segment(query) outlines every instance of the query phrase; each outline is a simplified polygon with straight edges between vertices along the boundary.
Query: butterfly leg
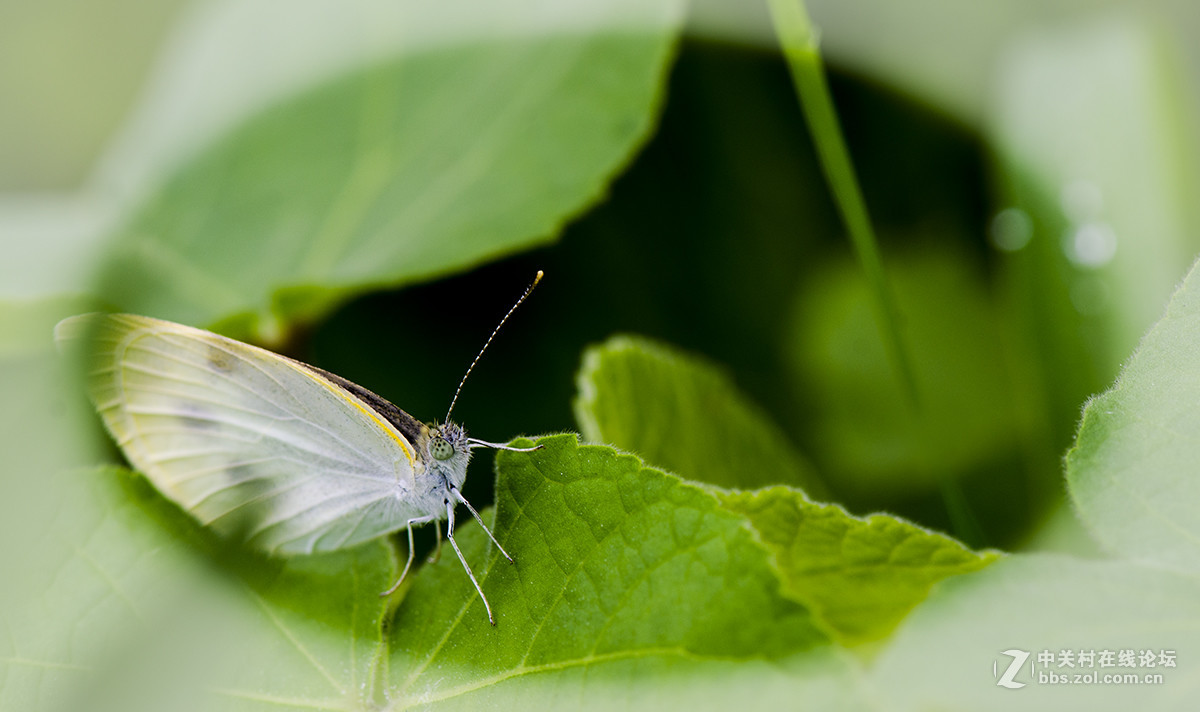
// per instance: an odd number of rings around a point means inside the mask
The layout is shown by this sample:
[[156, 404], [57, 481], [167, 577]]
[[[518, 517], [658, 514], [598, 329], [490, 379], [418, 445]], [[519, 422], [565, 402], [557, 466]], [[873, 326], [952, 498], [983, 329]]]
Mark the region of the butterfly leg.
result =
[[496, 624], [490, 606], [475, 576], [462, 553], [454, 538], [454, 512], [455, 502], [448, 499], [445, 502], [447, 510], [448, 522], [447, 531], [448, 529], [447, 537], [485, 606], [489, 621], [494, 627]]
[[478, 513], [459, 491], [451, 486], [450, 491], [459, 503], [464, 504], [499, 550], [510, 563], [515, 563], [511, 556], [506, 552], [483, 521]]
[[437, 563], [440, 559], [442, 548], [442, 540], [440, 523], [440, 519], [434, 519], [435, 529], [435, 539], [436, 543], [434, 553], [428, 558], [427, 562], [431, 564]]
[[[437, 517], [433, 515], [410, 519], [406, 523], [408, 540], [408, 556], [406, 564], [402, 572], [396, 582], [387, 590], [379, 595], [384, 598], [396, 591], [405, 578], [410, 568], [414, 558], [414, 547], [413, 532], [412, 528], [414, 524], [422, 524], [432, 521], [437, 521]], [[440, 546], [440, 533], [439, 535], [439, 548]]]

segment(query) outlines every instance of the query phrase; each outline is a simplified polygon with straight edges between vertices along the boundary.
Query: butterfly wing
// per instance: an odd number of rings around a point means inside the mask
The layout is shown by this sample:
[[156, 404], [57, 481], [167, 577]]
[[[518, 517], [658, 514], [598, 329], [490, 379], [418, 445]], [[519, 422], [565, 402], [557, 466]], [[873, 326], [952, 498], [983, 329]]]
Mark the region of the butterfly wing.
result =
[[55, 330], [60, 339], [87, 338], [89, 393], [106, 425], [130, 460], [159, 490], [205, 524], [242, 537], [264, 550], [291, 553], [338, 549], [366, 541], [402, 527], [408, 518], [426, 513], [414, 511], [412, 492], [418, 463], [411, 443], [388, 421], [354, 395], [304, 364], [206, 331], [141, 316], [95, 314], [69, 318]]

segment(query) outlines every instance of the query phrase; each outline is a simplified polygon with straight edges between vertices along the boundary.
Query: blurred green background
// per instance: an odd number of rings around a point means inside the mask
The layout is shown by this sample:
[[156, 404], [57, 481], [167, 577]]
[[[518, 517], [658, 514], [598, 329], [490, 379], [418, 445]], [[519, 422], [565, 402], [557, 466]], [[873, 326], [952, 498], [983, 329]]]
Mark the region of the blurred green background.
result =
[[[272, 259], [272, 245], [288, 239], [289, 186], [239, 198], [236, 181], [254, 179], [256, 155], [308, 150], [288, 143], [287, 121], [311, 121], [335, 134], [344, 117], [285, 108], [296, 90], [280, 89], [284, 108], [247, 110], [249, 128], [197, 130], [197, 155], [121, 183], [140, 148], [134, 109], [192, 75], [178, 70], [202, 4], [105, 2], [4, 3], [0, 25], [0, 228], [7, 253], [2, 295], [14, 347], [48, 338], [23, 317], [88, 305], [150, 312], [254, 337], [371, 387], [423, 419], [437, 418], [475, 349], [537, 268], [548, 279], [472, 377], [456, 415], [486, 439], [572, 429], [573, 376], [583, 347], [620, 331], [646, 335], [704, 355], [728, 368], [738, 385], [773, 415], [820, 473], [835, 498], [856, 511], [893, 510], [982, 546], [1023, 547], [1061, 503], [1060, 462], [1085, 397], [1107, 386], [1195, 253], [1197, 20], [1184, 3], [996, 3], [966, 7], [944, 2], [809, 3], [830, 68], [836, 106], [879, 238], [919, 389], [917, 409], [906, 401], [885, 355], [861, 275], [833, 206], [764, 8], [720, 2], [696, 2], [641, 128], [623, 128], [626, 156], [597, 169], [599, 194], [547, 209], [552, 221], [511, 228], [514, 242], [454, 260], [458, 240], [490, 229], [486, 220], [428, 238], [451, 256], [394, 276], [328, 271], [336, 286], [306, 291], [314, 262], [280, 267], [272, 277], [225, 264]], [[223, 255], [205, 269], [241, 271], [270, 301], [244, 304], [219, 294], [201, 311], [156, 292], [155, 263], [136, 242], [144, 232], [187, 232], [199, 255]], [[508, 181], [527, 176], [535, 194], [563, 182], [545, 174], [550, 161], [515, 166]], [[339, 84], [309, 79], [299, 101], [322, 107]], [[226, 225], [208, 217], [211, 205], [235, 205], [221, 218], [245, 231], [219, 244]], [[249, 256], [231, 258], [224, 245], [253, 241], [258, 233], [264, 244]], [[472, 500], [487, 501], [488, 477], [471, 480]], [[197, 207], [171, 193], [207, 195]], [[396, 258], [419, 264], [426, 253], [416, 250]]]
[[[314, 52], [303, 71], [265, 69], [238, 94], [212, 90], [261, 58], [248, 53], [265, 10], [227, 11], [220, 25], [205, 4], [52, 1], [0, 4], [0, 234], [6, 254], [0, 272], [0, 336], [13, 387], [3, 405], [12, 440], [5, 477], [25, 471], [56, 446], [70, 394], [47, 397], [21, 370], [45, 368], [53, 320], [86, 307], [132, 310], [250, 337], [363, 384], [424, 420], [438, 418], [476, 349], [538, 268], [548, 277], [472, 376], [455, 415], [484, 439], [576, 429], [570, 406], [582, 348], [619, 332], [645, 335], [709, 357], [777, 420], [837, 500], [856, 512], [888, 510], [951, 533], [976, 547], [1089, 549], [1063, 511], [1061, 461], [1085, 398], [1107, 387], [1197, 252], [1197, 90], [1200, 82], [1200, 17], [1187, 2], [812, 2], [842, 126], [876, 227], [917, 384], [918, 405], [908, 403], [883, 347], [866, 288], [833, 205], [765, 10], [752, 3], [698, 2], [688, 7], [681, 33], [673, 3], [655, 4], [653, 39], [567, 50], [553, 33], [510, 67], [491, 61], [475, 26], [464, 51], [452, 16], [427, 33], [418, 8], [396, 41], [430, 41], [395, 70], [373, 57]], [[363, 147], [362, 136], [386, 135], [391, 121], [420, 136], [483, 136], [486, 157], [461, 160], [455, 143]], [[369, 234], [348, 251], [321, 247], [347, 211], [361, 209]], [[428, 176], [442, 202], [394, 215]], [[355, 208], [355, 188], [395, 169], [400, 178]], [[490, 478], [475, 475], [466, 493], [479, 506], [490, 498]], [[469, 188], [457, 192], [437, 182], [448, 164]], [[507, 171], [494, 183], [470, 183], [499, 162]], [[374, 263], [393, 233], [409, 242]], [[209, 46], [223, 26], [246, 37]], [[568, 52], [575, 65], [538, 73]], [[210, 112], [200, 118], [177, 109], [190, 101]], [[472, 51], [493, 76], [473, 76]], [[409, 103], [388, 104], [393, 80]], [[52, 404], [44, 419], [29, 416], [39, 401]]]
[[[1063, 460], [1086, 399], [1108, 387], [1199, 251], [1200, 17], [1189, 0], [953, 2], [949, 0], [815, 0], [807, 4], [827, 62], [834, 103], [877, 234], [917, 397], [907, 398], [777, 45], [766, 3], [662, 0], [498, 1], [474, 4], [315, 0], [134, 3], [128, 0], [0, 2], [0, 543], [0, 609], [11, 610], [4, 662], [105, 660], [130, 677], [166, 643], [117, 630], [132, 612], [148, 621], [175, 620], [182, 640], [231, 617], [206, 560], [166, 547], [166, 563], [147, 555], [165, 541], [151, 521], [125, 530], [112, 523], [154, 495], [134, 484], [93, 500], [78, 474], [120, 458], [51, 342], [56, 320], [94, 308], [131, 311], [219, 330], [320, 366], [370, 388], [424, 421], [442, 417], [457, 382], [487, 335], [540, 268], [547, 277], [477, 367], [454, 412], [474, 436], [490, 441], [579, 428], [572, 407], [583, 350], [616, 334], [639, 335], [704, 357], [768, 414], [822, 484], [819, 496], [857, 513], [891, 511], [980, 548], [1097, 554], [1064, 499]], [[0, 697], [74, 709], [88, 685], [59, 686], [58, 669], [0, 678]], [[96, 576], [130, 571], [129, 590], [178, 569], [180, 583], [145, 595], [158, 606], [202, 604], [195, 619], [123, 604]], [[1110, 587], [1120, 608], [1125, 570], [1075, 561], [1077, 591]], [[480, 509], [492, 500], [491, 454], [478, 455], [464, 493]], [[1008, 558], [994, 578], [1059, 571], [1055, 560]], [[924, 645], [919, 631], [891, 655], [907, 681]], [[138, 685], [113, 677], [113, 700]], [[186, 698], [164, 674], [163, 699]], [[162, 664], [185, 678], [191, 662]]]

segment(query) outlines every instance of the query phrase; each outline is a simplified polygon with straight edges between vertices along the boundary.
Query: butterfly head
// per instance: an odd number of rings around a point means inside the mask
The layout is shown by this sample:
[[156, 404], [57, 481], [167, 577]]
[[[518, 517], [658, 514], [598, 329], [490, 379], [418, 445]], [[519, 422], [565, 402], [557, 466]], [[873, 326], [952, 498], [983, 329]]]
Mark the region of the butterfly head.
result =
[[470, 458], [470, 444], [466, 433], [462, 426], [448, 421], [445, 425], [431, 424], [423, 447], [427, 467], [443, 475], [449, 484], [457, 488], [461, 486], [465, 478], [467, 465]]

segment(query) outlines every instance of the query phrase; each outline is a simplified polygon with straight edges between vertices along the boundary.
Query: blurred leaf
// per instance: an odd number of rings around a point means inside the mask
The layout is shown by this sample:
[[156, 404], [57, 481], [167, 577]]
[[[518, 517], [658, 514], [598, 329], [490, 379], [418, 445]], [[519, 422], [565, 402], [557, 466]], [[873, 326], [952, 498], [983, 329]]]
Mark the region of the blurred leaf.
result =
[[96, 264], [104, 248], [99, 234], [111, 209], [94, 195], [57, 195], [35, 196], [27, 195], [0, 195], [0, 245], [5, 249], [5, 257], [0, 263], [0, 300], [16, 302], [53, 299], [87, 294], [90, 290]]
[[825, 492], [809, 466], [766, 415], [738, 391], [731, 379], [716, 365], [639, 337], [619, 336], [586, 350], [577, 379], [578, 394], [573, 407], [584, 438], [590, 442], [614, 444], [684, 477], [725, 487], [750, 488], [773, 484], [792, 484], [816, 495]]
[[747, 517], [775, 556], [789, 596], [806, 603], [844, 642], [852, 644], [881, 639], [888, 635], [910, 610], [927, 596], [932, 585], [945, 578], [982, 569], [997, 557], [993, 552], [976, 553], [950, 538], [887, 514], [854, 517], [838, 505], [813, 503], [798, 492], [781, 486], [753, 492], [720, 493], [724, 506]]
[[72, 190], [83, 181], [144, 83], [146, 70], [159, 47], [163, 31], [187, 0], [146, 3], [135, 0], [101, 0], [82, 4], [66, 0], [53, 0], [35, 3], [5, 3], [0, 6], [0, 101], [5, 110], [0, 120], [0, 191], [12, 191], [19, 200], [39, 191]]
[[[1026, 35], [1003, 55], [995, 108], [987, 127], [996, 145], [1000, 182], [1026, 223], [1017, 234], [1007, 234], [1000, 223], [993, 224], [993, 240], [1013, 257], [1002, 263], [1019, 293], [1014, 301], [1051, 369], [1045, 380], [1063, 379], [1073, 387], [1067, 407], [1075, 409], [1079, 398], [1107, 383], [1155, 318], [1200, 244], [1196, 236], [1200, 218], [1190, 197], [1200, 188], [1200, 176], [1188, 158], [1190, 151], [1188, 89], [1163, 46], [1163, 37], [1133, 15], [1119, 16]], [[1048, 392], [1062, 391], [1062, 385], [1048, 384]]]
[[915, 409], [900, 389], [888, 362], [870, 310], [868, 290], [856, 266], [832, 262], [824, 273], [805, 284], [797, 299], [792, 351], [798, 387], [813, 409], [814, 431], [809, 448], [830, 485], [851, 493], [894, 493], [930, 490], [937, 482], [967, 475], [970, 469], [1013, 448], [1017, 435], [1017, 404], [1013, 400], [1000, 335], [983, 279], [969, 260], [946, 245], [933, 249], [909, 249], [888, 258], [888, 275], [901, 308], [905, 337], [912, 353], [919, 401]]
[[[242, 122], [232, 122], [160, 185], [146, 187], [146, 197], [119, 232], [116, 251], [106, 268], [101, 293], [121, 308], [201, 324], [247, 314], [284, 321], [311, 318], [362, 289], [428, 279], [552, 239], [565, 221], [601, 197], [612, 174], [621, 168], [652, 128], [681, 16], [678, 0], [657, 0], [652, 4], [626, 2], [582, 4], [563, 17], [525, 2], [505, 4], [514, 10], [490, 33], [482, 32], [433, 44], [414, 42], [389, 47], [330, 77], [319, 76]], [[443, 29], [460, 11], [413, 3], [414, 19]], [[259, 334], [270, 337], [279, 324], [268, 318]]]
[[381, 651], [381, 620], [388, 606], [377, 594], [387, 586], [395, 568], [389, 550], [378, 541], [347, 552], [282, 561], [249, 556], [224, 546], [154, 491], [140, 476], [114, 467], [50, 475], [60, 495], [53, 514], [27, 535], [37, 551], [39, 590], [22, 605], [6, 608], [0, 662], [5, 683], [0, 689], [0, 703], [6, 709], [219, 709], [359, 709], [369, 691]]
[[1001, 209], [990, 219], [998, 300], [1007, 342], [1021, 373], [1015, 385], [1031, 405], [1022, 427], [1028, 501], [1059, 499], [1059, 456], [1074, 440], [1080, 403], [1108, 385], [1143, 333], [1159, 315], [1173, 285], [1200, 246], [1195, 236], [1200, 219], [1189, 196], [1200, 189], [1195, 168], [1187, 157], [1192, 148], [1186, 84], [1179, 75], [1178, 57], [1164, 51], [1170, 39], [1134, 11], [1085, 22], [1064, 23], [1020, 35], [1001, 53], [994, 105], [985, 128], [995, 147], [994, 180]]
[[[1189, 654], [1200, 645], [1200, 589], [1195, 578], [1121, 562], [1093, 562], [1052, 555], [1013, 555], [974, 575], [954, 578], [944, 583], [908, 617], [876, 662], [869, 678], [878, 694], [886, 695], [888, 710], [1012, 710], [1018, 698], [1020, 710], [1190, 710], [1195, 704], [1190, 692], [1196, 674]], [[1096, 674], [1163, 674], [1162, 684], [1054, 684], [1039, 682], [1038, 675], [1052, 672], [1057, 676]], [[1116, 666], [1117, 653], [1121, 651], [1175, 651], [1177, 667]], [[1016, 649], [1031, 654], [1013, 680], [1026, 686], [1014, 691], [996, 685], [1013, 658], [1003, 652]], [[1079, 651], [1095, 651], [1094, 665], [1058, 666], [1062, 650], [1076, 656]], [[1112, 651], [1114, 665], [1104, 668], [1097, 659], [1102, 651]], [[1056, 662], [1047, 666], [1036, 660], [1042, 651], [1050, 651]]]
[[93, 465], [104, 452], [94, 430], [95, 416], [77, 378], [56, 353], [52, 334], [55, 323], [84, 306], [72, 298], [22, 303], [0, 302], [0, 393], [5, 394], [0, 400], [0, 573], [0, 612], [34, 596], [43, 578], [51, 574], [40, 552], [44, 537], [50, 534], [41, 530], [61, 507], [61, 479], [52, 475], [64, 469]]
[[[28, 377], [32, 371], [39, 371], [35, 379], [55, 382], [53, 392], [40, 394], [50, 399], [60, 399], [65, 395], [60, 392], [59, 381], [65, 374], [57, 361], [52, 333], [54, 325], [65, 317], [85, 311], [92, 305], [86, 300], [78, 297], [61, 295], [56, 298], [14, 302], [0, 300], [0, 358], [9, 358], [9, 369], [4, 373], [22, 372]], [[30, 404], [14, 392], [21, 379], [14, 377], [9, 385], [15, 389], [4, 391], [11, 397], [5, 400], [11, 410], [18, 411]], [[58, 434], [65, 437], [72, 433], [65, 432]], [[30, 391], [19, 395], [34, 395]]]
[[[1174, 44], [1167, 51], [1188, 61], [1186, 82], [1194, 86], [1200, 71], [1200, 57], [1194, 38], [1200, 35], [1200, 18], [1187, 0], [1144, 0], [1135, 4], [1124, 0], [1010, 0], [1000, 3], [962, 3], [955, 0], [862, 0], [853, 4], [831, 0], [808, 0], [805, 4], [819, 32], [822, 53], [830, 63], [908, 96], [971, 127], [986, 124], [991, 111], [996, 67], [1014, 39], [1024, 32], [1084, 24], [1103, 16], [1133, 18], [1159, 26], [1161, 38]], [[771, 47], [774, 38], [761, 3], [731, 3], [720, 0], [696, 0], [692, 25], [701, 35]]]
[[1050, 512], [1041, 525], [1022, 544], [1021, 551], [1046, 553], [1067, 554], [1083, 559], [1094, 558], [1107, 558], [1105, 553], [1080, 519], [1075, 509], [1066, 497]]
[[[1200, 245], [1195, 236], [1200, 220], [1190, 197], [1200, 186], [1190, 154], [1195, 150], [1192, 108], [1185, 97], [1194, 88], [1179, 75], [1178, 56], [1166, 51], [1171, 38], [1136, 13], [1123, 13], [1086, 23], [1062, 24], [1025, 35], [1002, 55], [996, 101], [987, 128], [997, 147], [997, 181], [1008, 207], [993, 218], [991, 236], [1001, 256], [996, 265], [1009, 331], [1033, 367], [1027, 385], [1044, 413], [1026, 429], [1027, 445], [1056, 455], [1072, 443], [1080, 401], [1108, 385], [1142, 334], [1159, 315], [1172, 287]], [[1112, 527], [1101, 530], [1089, 521], [1101, 542], [1121, 536]], [[1058, 481], [1046, 478], [1041, 488], [1057, 491]]]
[[[902, 3], [868, 0], [853, 7], [828, 0], [809, 0], [808, 4], [815, 23], [820, 28], [823, 48], [829, 60], [910, 94], [971, 125], [977, 125], [987, 114], [990, 82], [995, 59], [1015, 32], [1038, 22], [1072, 16], [1071, 10], [1084, 6], [1092, 13], [1100, 2], [1079, 3], [1074, 0], [1012, 0], [1008, 2], [963, 4], [948, 0], [908, 0]], [[1085, 15], [1077, 10], [1073, 17]]]
[[1067, 482], [1080, 516], [1104, 548], [1125, 556], [1192, 572], [1200, 571], [1200, 413], [1195, 405], [1200, 401], [1200, 269], [1195, 266], [1170, 302], [1165, 315], [1147, 334], [1111, 390], [1091, 400], [1085, 407], [1076, 445], [1067, 455]]
[[[693, 703], [716, 709], [746, 690], [737, 682], [758, 679], [769, 689], [785, 689], [794, 654], [824, 646], [827, 640], [805, 608], [782, 597], [766, 552], [740, 518], [729, 512], [706, 490], [645, 466], [636, 458], [602, 446], [578, 445], [573, 434], [540, 439], [544, 449], [529, 454], [501, 452], [498, 457], [496, 536], [517, 562], [510, 567], [475, 527], [462, 535], [464, 554], [475, 563], [498, 619], [493, 629], [456, 560], [446, 560], [421, 574], [398, 611], [392, 634], [391, 699], [444, 703], [448, 707], [510, 706], [513, 700], [536, 699], [553, 706], [610, 706], [615, 695], [637, 709]], [[768, 709], [785, 698], [755, 699], [756, 708]], [[697, 689], [722, 696], [720, 701], [696, 695]]]

